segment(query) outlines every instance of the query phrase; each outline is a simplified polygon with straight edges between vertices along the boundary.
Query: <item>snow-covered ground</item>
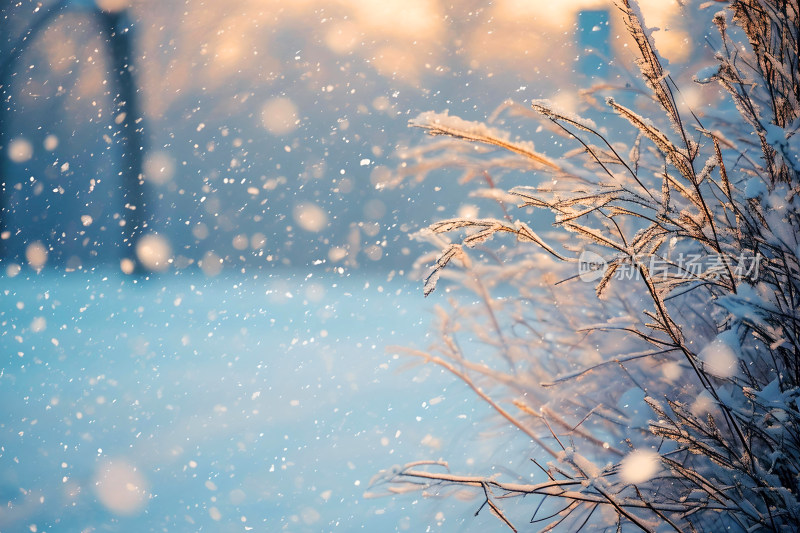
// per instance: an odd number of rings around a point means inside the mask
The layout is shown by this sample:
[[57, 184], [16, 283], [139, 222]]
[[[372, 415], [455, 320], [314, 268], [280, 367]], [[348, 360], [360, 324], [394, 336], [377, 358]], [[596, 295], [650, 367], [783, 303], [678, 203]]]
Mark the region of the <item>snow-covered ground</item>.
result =
[[423, 367], [404, 369], [408, 362], [385, 351], [392, 344], [425, 346], [431, 302], [423, 300], [419, 285], [396, 277], [281, 274], [208, 279], [198, 272], [141, 279], [110, 272], [60, 274], [46, 270], [41, 273], [25, 272], [2, 280], [0, 395], [0, 531], [349, 531], [363, 528], [368, 531], [451, 531], [496, 524], [488, 512], [472, 517], [481, 501], [425, 500], [416, 493], [390, 498], [364, 499], [371, 478], [379, 469], [418, 459], [463, 458], [478, 449], [469, 434], [486, 413], [452, 378]]

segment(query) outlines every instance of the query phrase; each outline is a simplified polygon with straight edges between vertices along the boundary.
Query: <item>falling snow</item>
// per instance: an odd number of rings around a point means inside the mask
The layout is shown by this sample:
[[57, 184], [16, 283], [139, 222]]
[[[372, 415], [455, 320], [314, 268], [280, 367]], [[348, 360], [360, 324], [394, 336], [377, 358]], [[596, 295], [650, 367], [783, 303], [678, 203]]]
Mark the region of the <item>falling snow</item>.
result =
[[[518, 155], [563, 154], [569, 149], [545, 127], [532, 130], [520, 121], [535, 104], [560, 109], [578, 127], [606, 132], [620, 126], [603, 112], [583, 121], [572, 112], [584, 105], [571, 95], [597, 83], [623, 84], [616, 66], [632, 62], [632, 50], [606, 16], [616, 10], [604, 1], [505, 2], [470, 7], [433, 0], [264, 2], [119, 0], [20, 1], [3, 7], [0, 130], [0, 296], [0, 405], [0, 531], [481, 531], [498, 525], [488, 511], [474, 516], [484, 496], [453, 490], [453, 499], [425, 498], [416, 493], [371, 499], [375, 474], [393, 464], [447, 456], [453, 468], [527, 473], [530, 442], [491, 425], [493, 407], [475, 399], [447, 371], [411, 365], [391, 345], [427, 349], [431, 342], [429, 319], [462, 296], [437, 269], [426, 289], [440, 280], [441, 299], [422, 299], [422, 280], [436, 259], [416, 236], [419, 229], [455, 215], [463, 223], [490, 219], [492, 227], [534, 230], [509, 220], [521, 197], [505, 191], [539, 179], [538, 171], [555, 165], [545, 157], [499, 170], [491, 137]], [[661, 27], [653, 37], [676, 65], [672, 77], [700, 82], [681, 96], [702, 116], [720, 102], [721, 93], [712, 87], [720, 66], [687, 45], [702, 21], [684, 20], [674, 5], [650, 0], [641, 7]], [[738, 339], [722, 333], [697, 350], [699, 364], [720, 379], [739, 375]], [[654, 480], [663, 469], [658, 452], [627, 450], [618, 467], [621, 480], [634, 485]], [[456, 132], [479, 142], [459, 151], [459, 165], [441, 151], [450, 141], [424, 146], [408, 123], [439, 134]], [[791, 208], [789, 197], [754, 178], [741, 185], [748, 200], [770, 203], [776, 218]], [[762, 139], [798, 169], [796, 131], [768, 125]], [[617, 409], [644, 426], [651, 414], [643, 391], [625, 386]], [[686, 366], [668, 361], [658, 368], [659, 379], [678, 384], [688, 373]], [[716, 399], [699, 393], [687, 407], [699, 416], [718, 413]], [[500, 465], [497, 450], [515, 450], [525, 461]], [[536, 231], [549, 232], [553, 220], [533, 217]], [[733, 298], [721, 303], [743, 313], [753, 308]], [[469, 269], [468, 258], [454, 245], [452, 256]], [[641, 97], [625, 86], [626, 106]], [[493, 261], [493, 252], [475, 247], [482, 260]], [[468, 339], [479, 356], [485, 339]], [[441, 171], [439, 181], [417, 179]], [[446, 236], [427, 236], [444, 247]]]

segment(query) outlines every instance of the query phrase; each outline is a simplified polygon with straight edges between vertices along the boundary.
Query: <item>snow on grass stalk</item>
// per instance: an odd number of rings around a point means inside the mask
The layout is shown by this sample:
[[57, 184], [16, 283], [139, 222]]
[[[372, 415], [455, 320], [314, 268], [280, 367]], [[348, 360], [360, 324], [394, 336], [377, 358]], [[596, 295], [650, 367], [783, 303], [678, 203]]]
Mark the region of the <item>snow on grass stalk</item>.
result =
[[[449, 164], [464, 171], [464, 186], [475, 176], [510, 175], [519, 178], [507, 192], [494, 184], [471, 195], [477, 201], [496, 202], [499, 217], [457, 217], [436, 222], [415, 235], [439, 250], [423, 291], [430, 296], [443, 273], [448, 281], [448, 297], [437, 313], [438, 342], [423, 350], [398, 349], [449, 370], [494, 410], [512, 430], [492, 455], [520, 472], [465, 475], [443, 472], [439, 462], [414, 463], [380, 474], [374, 482], [390, 488], [437, 490], [451, 485], [473, 488], [481, 503], [513, 531], [518, 518], [552, 529], [580, 530], [585, 527], [654, 530], [792, 530], [800, 521], [800, 226], [797, 124], [800, 118], [797, 36], [799, 11], [775, 0], [732, 0], [729, 9], [742, 32], [731, 34], [724, 11], [713, 16], [720, 36], [716, 65], [697, 72], [696, 83], [719, 82], [735, 103], [723, 120], [682, 114], [673, 97], [680, 89], [665, 69], [636, 5], [622, 0], [619, 10], [641, 56], [638, 65], [653, 98], [622, 106], [609, 93], [608, 106], [632, 126], [620, 139], [606, 138], [593, 121], [558, 109], [549, 101], [533, 100], [532, 109], [558, 127], [554, 130], [578, 148], [555, 159], [535, 151], [531, 142], [513, 140], [503, 130], [443, 113], [425, 112], [410, 122], [433, 135], [477, 143], [458, 147], [452, 143], [417, 150], [418, 164], [404, 171], [421, 179]], [[545, 232], [525, 217], [536, 209], [549, 211], [556, 229]], [[536, 172], [518, 164], [520, 157], [491, 158], [496, 147], [525, 157]], [[532, 510], [513, 496], [541, 495]], [[505, 102], [493, 116], [522, 107]], [[517, 203], [519, 219], [505, 205]]]

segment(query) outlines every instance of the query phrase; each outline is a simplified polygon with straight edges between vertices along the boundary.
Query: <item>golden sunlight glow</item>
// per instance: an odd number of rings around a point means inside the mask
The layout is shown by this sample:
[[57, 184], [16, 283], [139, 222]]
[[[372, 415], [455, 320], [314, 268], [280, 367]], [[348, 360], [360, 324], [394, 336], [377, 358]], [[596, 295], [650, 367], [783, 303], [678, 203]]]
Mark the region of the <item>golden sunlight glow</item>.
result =
[[536, 27], [549, 30], [566, 29], [570, 31], [579, 11], [586, 9], [597, 9], [614, 7], [606, 0], [553, 0], [541, 1], [519, 0], [501, 0], [496, 2], [493, 14], [501, 22], [517, 22], [527, 25], [531, 28]]
[[415, 80], [423, 66], [420, 61], [420, 57], [407, 47], [388, 45], [377, 50], [372, 60], [373, 65], [379, 73], [385, 77], [390, 78], [405, 77], [411, 80]]
[[356, 22], [363, 30], [376, 36], [391, 37], [424, 41], [436, 38], [441, 29], [443, 13], [435, 0], [345, 0], [343, 3], [354, 16]]
[[242, 60], [242, 54], [241, 37], [229, 34], [222, 34], [217, 39], [210, 47], [213, 59], [213, 65], [229, 69], [236, 68], [237, 64], [241, 64]]
[[359, 27], [356, 23], [349, 21], [340, 21], [333, 24], [327, 31], [325, 35], [325, 44], [334, 52], [340, 54], [345, 54], [355, 49], [363, 35]]
[[[387, 78], [415, 86], [425, 72], [445, 72], [436, 67], [452, 65], [457, 56], [460, 65], [494, 75], [506, 70], [532, 82], [546, 79], [550, 87], [569, 80], [580, 52], [575, 46], [578, 12], [589, 9], [607, 9], [611, 15], [610, 38], [614, 56], [627, 63], [634, 53], [611, 0], [499, 0], [485, 8], [466, 9], [437, 0], [243, 0], [235, 3], [209, 2], [205, 9], [185, 11], [179, 4], [163, 4], [154, 0], [99, 0], [107, 10], [127, 4], [156, 22], [136, 28], [145, 58], [139, 66], [149, 93], [144, 105], [148, 114], [159, 116], [183, 95], [188, 85], [200, 78], [207, 91], [243, 79], [268, 92], [272, 82], [281, 79], [289, 65], [309, 64], [308, 79], [322, 87], [335, 86], [339, 71], [315, 44], [339, 56], [349, 56]], [[685, 21], [681, 18], [677, 0], [641, 0], [647, 26], [663, 28], [653, 34], [657, 45], [668, 59], [679, 62], [687, 57]], [[289, 30], [306, 43], [299, 60], [286, 48], [282, 36]], [[293, 130], [294, 117], [276, 122], [262, 115], [268, 130], [279, 135]], [[62, 59], [76, 53], [68, 49], [52, 62], [58, 67], [70, 69], [74, 62]], [[167, 61], [147, 61], [153, 57], [166, 57]]]
[[297, 128], [298, 124], [298, 111], [297, 107], [291, 99], [284, 97], [276, 97], [265, 102], [261, 110], [261, 117], [262, 125], [272, 134], [278, 136], [284, 135], [291, 132]]
[[683, 61], [687, 59], [691, 48], [688, 44], [689, 34], [683, 26], [680, 10], [677, 0], [639, 0], [646, 27], [659, 28], [659, 31], [653, 32], [653, 40], [660, 54], [672, 61]]
[[[581, 52], [575, 46], [576, 24], [580, 11], [606, 9], [610, 14], [611, 45], [614, 57], [630, 59], [634, 50], [617, 14], [617, 9], [610, 0], [554, 0], [535, 2], [528, 0], [498, 0], [490, 10], [491, 26], [478, 28], [464, 39], [464, 46], [468, 52], [472, 67], [490, 70], [509, 69], [528, 71], [534, 79], [544, 73], [551, 81], [557, 79], [568, 79], [573, 73], [572, 62]], [[689, 48], [685, 43], [687, 35], [676, 0], [642, 0], [641, 7], [646, 26], [664, 28], [670, 31], [655, 31], [653, 37], [665, 57], [674, 61], [685, 60]]]
[[130, 6], [132, 0], [95, 0], [96, 5], [102, 10], [110, 12], [117, 12], [122, 10]]

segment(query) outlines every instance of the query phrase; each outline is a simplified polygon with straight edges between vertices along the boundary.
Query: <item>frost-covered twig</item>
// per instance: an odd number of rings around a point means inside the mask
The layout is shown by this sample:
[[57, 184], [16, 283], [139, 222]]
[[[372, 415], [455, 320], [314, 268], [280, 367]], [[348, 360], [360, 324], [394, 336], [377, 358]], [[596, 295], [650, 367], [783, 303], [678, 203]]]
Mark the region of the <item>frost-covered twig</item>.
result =
[[[498, 504], [508, 496], [530, 494], [566, 501], [545, 511], [551, 525], [580, 530], [589, 524], [611, 526], [594, 510], [602, 506], [617, 516], [614, 522], [645, 530], [790, 529], [800, 522], [800, 174], [800, 73], [798, 58], [800, 10], [795, 0], [734, 0], [713, 18], [721, 39], [714, 66], [695, 76], [698, 83], [718, 82], [731, 96], [733, 115], [702, 118], [675, 102], [679, 87], [665, 69], [636, 5], [620, 0], [621, 16], [640, 54], [639, 69], [653, 99], [630, 106], [608, 98], [607, 107], [631, 126], [633, 142], [627, 147], [590, 121], [536, 99], [531, 108], [578, 148], [558, 159], [536, 152], [530, 142], [515, 140], [495, 127], [432, 112], [421, 114], [411, 125], [482, 148], [473, 152], [441, 145], [429, 152], [419, 151], [417, 165], [404, 165], [404, 173], [422, 179], [449, 160], [465, 171], [463, 183], [476, 176], [526, 171], [554, 177], [547, 186], [528, 184], [500, 193], [492, 179], [489, 191], [474, 195], [501, 203], [502, 217], [439, 220], [417, 235], [442, 249], [424, 286], [426, 296], [432, 293], [441, 274], [450, 280], [450, 310], [439, 312], [439, 345], [409, 352], [450, 371], [527, 440], [532, 454], [542, 451], [553, 458], [546, 469], [531, 457], [548, 479], [540, 484], [512, 484], [481, 476], [466, 476], [408, 467], [381, 478], [391, 484], [416, 483], [420, 486], [461, 485], [480, 490], [492, 511], [511, 528], [512, 514]], [[511, 194], [521, 208], [551, 211], [560, 234], [536, 231], [505, 208]], [[497, 111], [529, 119], [534, 115], [507, 101]], [[515, 243], [490, 241], [500, 234], [515, 236]], [[491, 365], [492, 357], [505, 361], [508, 372]], [[730, 14], [742, 33], [728, 31]], [[497, 148], [514, 156], [492, 157]], [[627, 446], [635, 451], [619, 457]]]

